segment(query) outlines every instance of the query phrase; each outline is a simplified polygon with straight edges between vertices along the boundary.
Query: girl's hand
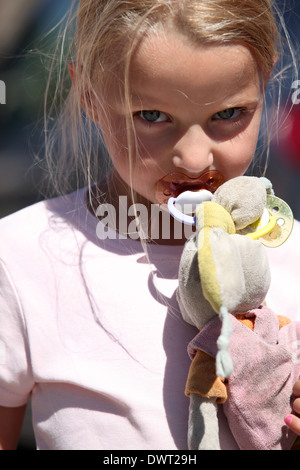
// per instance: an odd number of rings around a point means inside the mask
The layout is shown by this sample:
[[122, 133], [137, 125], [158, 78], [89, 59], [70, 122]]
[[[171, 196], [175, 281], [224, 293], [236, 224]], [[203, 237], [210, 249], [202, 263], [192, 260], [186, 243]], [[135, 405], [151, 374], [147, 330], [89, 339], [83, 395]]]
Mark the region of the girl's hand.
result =
[[[300, 436], [300, 418], [294, 415], [289, 415], [285, 417], [285, 422], [290, 429], [298, 435]], [[297, 380], [293, 388], [293, 393], [296, 398], [294, 399], [293, 404], [293, 409], [296, 413], [300, 415], [300, 380]]]

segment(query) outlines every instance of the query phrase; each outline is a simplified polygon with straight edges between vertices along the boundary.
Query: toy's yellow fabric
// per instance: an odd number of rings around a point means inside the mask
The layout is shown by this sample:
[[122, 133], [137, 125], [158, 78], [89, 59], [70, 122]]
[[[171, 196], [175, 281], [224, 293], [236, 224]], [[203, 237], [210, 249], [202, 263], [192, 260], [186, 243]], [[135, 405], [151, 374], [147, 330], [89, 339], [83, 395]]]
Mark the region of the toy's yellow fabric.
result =
[[235, 226], [232, 218], [228, 212], [223, 207], [216, 203], [212, 202], [205, 202], [198, 206], [196, 213], [198, 240], [198, 264], [204, 297], [209, 301], [214, 310], [215, 310], [218, 314], [223, 303], [222, 301], [220, 287], [216, 273], [216, 268], [214, 256], [212, 250], [210, 237], [211, 235], [211, 230], [218, 228], [223, 229], [226, 233], [231, 234], [236, 233]]

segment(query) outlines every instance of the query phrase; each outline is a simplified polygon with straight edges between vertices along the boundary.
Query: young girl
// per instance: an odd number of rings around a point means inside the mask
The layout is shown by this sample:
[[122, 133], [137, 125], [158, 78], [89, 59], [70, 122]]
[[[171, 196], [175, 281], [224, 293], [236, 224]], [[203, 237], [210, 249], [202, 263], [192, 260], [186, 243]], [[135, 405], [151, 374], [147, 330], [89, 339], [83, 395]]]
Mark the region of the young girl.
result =
[[[168, 185], [168, 176], [176, 183], [190, 184], [190, 178], [203, 178], [206, 171], [216, 171], [226, 180], [245, 173], [254, 158], [263, 110], [265, 89], [278, 56], [278, 34], [271, 0], [105, 0], [81, 0], [78, 7], [75, 52], [68, 66], [73, 85], [63, 113], [54, 131], [62, 131], [62, 146], [58, 147], [45, 129], [47, 157], [57, 151], [59, 158], [51, 167], [54, 183], [68, 183], [72, 173], [84, 169], [88, 177], [85, 187], [69, 194], [39, 203], [2, 220], [0, 226], [1, 285], [0, 332], [0, 442], [3, 449], [15, 448], [27, 401], [31, 398], [34, 430], [38, 449], [187, 449], [188, 402], [183, 391], [190, 362], [185, 350], [197, 331], [182, 321], [176, 300], [177, 270], [186, 233], [171, 222], [157, 206], [165, 195], [161, 189], [161, 180]], [[300, 320], [298, 296], [299, 272], [299, 226], [296, 222], [294, 232], [285, 244], [269, 253], [274, 278], [267, 303], [278, 313]], [[220, 409], [220, 434], [222, 449], [237, 448]], [[95, 176], [93, 169], [103, 165], [103, 153], [98, 144], [103, 141], [112, 164], [105, 177]]]

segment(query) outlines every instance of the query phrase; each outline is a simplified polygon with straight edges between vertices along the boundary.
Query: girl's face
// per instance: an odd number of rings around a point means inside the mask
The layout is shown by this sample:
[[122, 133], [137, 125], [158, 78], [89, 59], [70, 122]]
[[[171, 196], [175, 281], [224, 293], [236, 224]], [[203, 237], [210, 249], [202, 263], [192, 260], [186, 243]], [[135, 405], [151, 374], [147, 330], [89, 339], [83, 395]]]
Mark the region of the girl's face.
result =
[[[106, 144], [115, 169], [115, 183], [119, 193], [126, 194], [131, 184], [141, 199], [156, 203], [156, 189], [158, 181], [171, 172], [180, 171], [191, 177], [197, 177], [206, 170], [213, 169], [220, 171], [226, 180], [243, 174], [247, 169], [254, 155], [257, 141], [262, 110], [264, 85], [256, 63], [249, 49], [242, 45], [234, 44], [215, 46], [195, 46], [180, 34], [163, 32], [144, 40], [133, 57], [130, 75], [131, 102], [130, 109], [124, 109], [113, 82], [109, 88], [105, 117], [101, 110], [97, 110], [98, 121], [102, 129]], [[126, 129], [126, 113], [132, 114], [138, 150], [133, 145], [132, 176], [131, 180]]]

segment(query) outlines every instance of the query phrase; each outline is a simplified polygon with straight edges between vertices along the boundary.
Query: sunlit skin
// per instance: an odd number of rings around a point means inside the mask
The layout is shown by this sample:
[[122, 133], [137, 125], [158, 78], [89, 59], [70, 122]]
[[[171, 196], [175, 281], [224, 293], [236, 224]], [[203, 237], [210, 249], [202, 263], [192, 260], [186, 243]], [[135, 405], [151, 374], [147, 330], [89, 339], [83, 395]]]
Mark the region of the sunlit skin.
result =
[[[130, 196], [130, 183], [138, 195], [138, 201], [157, 203], [156, 192], [157, 182], [168, 173], [175, 171], [181, 171], [192, 177], [197, 176], [209, 169], [215, 169], [221, 172], [226, 180], [244, 174], [253, 158], [257, 142], [262, 110], [264, 85], [263, 78], [249, 49], [241, 44], [234, 44], [207, 46], [196, 46], [178, 32], [164, 32], [144, 39], [133, 57], [130, 72], [131, 104], [129, 111], [122, 105], [113, 80], [106, 96], [107, 104], [105, 115], [94, 103], [93, 118], [100, 124], [108, 151], [114, 166], [112, 178], [115, 195], [121, 194]], [[128, 113], [132, 116], [138, 144], [138, 152], [133, 152], [132, 173], [132, 181], [130, 175], [125, 118]]]
[[298, 380], [294, 385], [293, 390], [293, 394], [294, 398], [292, 404], [294, 412], [298, 414], [298, 417], [294, 415], [288, 415], [285, 419], [286, 423], [290, 428], [293, 432], [295, 432], [299, 437], [300, 435], [300, 417], [299, 419], [300, 411], [300, 380]]

